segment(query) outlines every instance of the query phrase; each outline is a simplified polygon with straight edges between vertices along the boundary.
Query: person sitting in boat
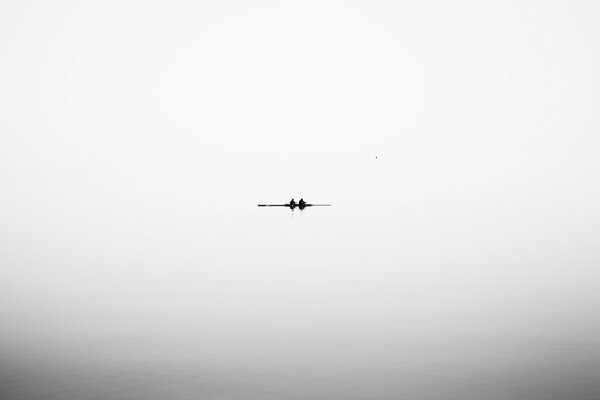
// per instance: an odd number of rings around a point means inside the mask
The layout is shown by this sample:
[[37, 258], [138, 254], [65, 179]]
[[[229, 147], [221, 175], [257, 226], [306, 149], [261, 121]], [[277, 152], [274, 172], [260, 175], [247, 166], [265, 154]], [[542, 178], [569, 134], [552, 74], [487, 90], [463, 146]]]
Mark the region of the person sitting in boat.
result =
[[300, 208], [301, 207], [302, 208], [306, 206], [306, 204], [304, 200], [302, 199], [304, 198], [301, 198], [298, 204]]
[[291, 208], [292, 207], [295, 207], [296, 205], [296, 203], [294, 199], [292, 198], [289, 204]]

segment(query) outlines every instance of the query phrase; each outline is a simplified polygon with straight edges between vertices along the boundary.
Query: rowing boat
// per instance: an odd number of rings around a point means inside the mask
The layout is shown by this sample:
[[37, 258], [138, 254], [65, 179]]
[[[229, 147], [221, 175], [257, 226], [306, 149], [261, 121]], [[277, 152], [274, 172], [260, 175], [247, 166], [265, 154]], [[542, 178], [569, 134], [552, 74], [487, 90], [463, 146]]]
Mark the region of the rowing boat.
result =
[[301, 209], [305, 208], [306, 207], [318, 207], [331, 206], [331, 204], [307, 204], [309, 203], [303, 204], [288, 203], [284, 204], [258, 204], [258, 207], [286, 207], [292, 209], [296, 208], [297, 207]]

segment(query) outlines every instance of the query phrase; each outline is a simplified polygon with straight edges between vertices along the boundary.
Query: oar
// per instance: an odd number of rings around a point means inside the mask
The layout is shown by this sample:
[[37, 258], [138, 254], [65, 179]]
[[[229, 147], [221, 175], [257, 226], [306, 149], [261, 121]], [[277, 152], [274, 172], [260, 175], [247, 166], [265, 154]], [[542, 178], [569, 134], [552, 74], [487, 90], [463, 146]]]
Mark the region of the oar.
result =
[[302, 206], [298, 204], [293, 205], [289, 204], [257, 204], [259, 208], [260, 207], [303, 207], [322, 206], [331, 206], [331, 204], [306, 204]]

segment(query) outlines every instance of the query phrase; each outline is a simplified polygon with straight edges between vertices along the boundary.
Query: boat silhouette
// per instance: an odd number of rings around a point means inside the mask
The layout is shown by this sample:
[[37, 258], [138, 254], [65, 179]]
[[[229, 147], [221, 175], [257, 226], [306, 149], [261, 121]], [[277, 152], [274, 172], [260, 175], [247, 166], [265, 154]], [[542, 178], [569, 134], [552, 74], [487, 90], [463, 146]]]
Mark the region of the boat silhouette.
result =
[[314, 207], [331, 206], [331, 204], [315, 204], [307, 203], [302, 199], [297, 203], [296, 203], [293, 198], [289, 203], [281, 204], [258, 204], [258, 207], [286, 207], [292, 209], [292, 210], [296, 208], [296, 207], [302, 210], [303, 209], [307, 207]]

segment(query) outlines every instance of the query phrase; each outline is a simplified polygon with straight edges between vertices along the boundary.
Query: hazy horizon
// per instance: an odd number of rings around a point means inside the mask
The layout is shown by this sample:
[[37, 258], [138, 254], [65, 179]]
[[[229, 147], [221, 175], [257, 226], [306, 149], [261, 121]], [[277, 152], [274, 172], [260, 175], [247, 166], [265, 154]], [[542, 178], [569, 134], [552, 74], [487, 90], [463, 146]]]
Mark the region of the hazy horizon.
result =
[[[31, 1], [0, 3], [0, 280], [0, 391], [2, 399], [368, 399], [597, 399], [600, 395], [600, 250], [600, 137], [600, 50], [599, 5], [586, 1], [508, 2], [276, 1]], [[259, 208], [256, 203], [281, 203], [293, 198], [334, 206], [301, 210]]]

